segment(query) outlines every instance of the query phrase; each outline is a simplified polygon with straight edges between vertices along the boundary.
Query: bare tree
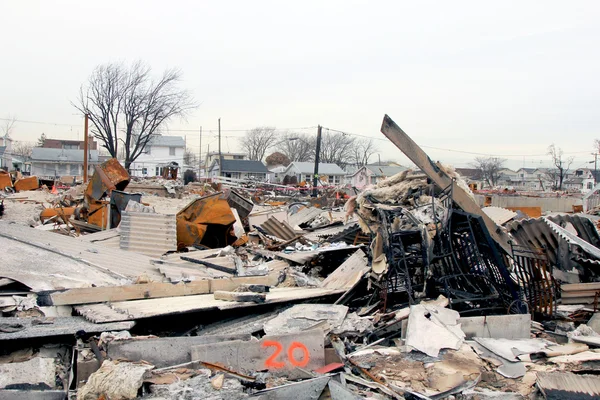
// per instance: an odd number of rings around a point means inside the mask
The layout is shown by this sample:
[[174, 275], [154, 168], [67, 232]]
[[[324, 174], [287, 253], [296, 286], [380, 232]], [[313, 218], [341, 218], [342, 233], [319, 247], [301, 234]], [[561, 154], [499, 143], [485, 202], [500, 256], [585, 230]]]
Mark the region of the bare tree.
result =
[[354, 138], [344, 133], [338, 132], [333, 132], [328, 130], [322, 134], [320, 157], [320, 161], [323, 163], [333, 163], [343, 168], [348, 164], [352, 162], [355, 146], [356, 146]]
[[574, 160], [574, 157], [572, 156], [565, 159], [563, 151], [561, 148], [558, 148], [553, 144], [548, 147], [548, 154], [552, 159], [552, 163], [554, 168], [549, 169], [546, 174], [554, 183], [553, 190], [562, 190], [564, 180], [568, 176], [568, 172], [570, 167]]
[[[178, 69], [167, 69], [158, 80], [152, 77], [150, 67], [138, 61], [129, 67], [119, 64], [107, 64], [96, 67], [86, 84], [81, 86], [78, 100], [74, 105], [79, 111], [89, 116], [92, 126], [91, 132], [109, 152], [112, 157], [117, 157], [122, 144], [125, 168], [129, 170], [131, 165], [143, 152], [146, 146], [160, 133], [160, 129], [171, 119], [177, 117], [184, 117], [196, 106], [188, 90], [178, 88], [182, 75]], [[122, 125], [124, 129], [117, 129]]]
[[1, 132], [1, 136], [5, 136], [9, 138], [11, 137], [11, 134], [16, 126], [17, 118], [15, 115], [9, 115], [5, 117], [7, 118], [2, 119], [2, 123], [0, 126]]
[[477, 157], [471, 165], [478, 170], [481, 176], [487, 183], [490, 187], [494, 187], [498, 184], [500, 176], [500, 171], [501, 171], [506, 160], [501, 158], [493, 157]]
[[31, 158], [33, 146], [33, 144], [31, 143], [20, 141], [15, 141], [12, 146], [12, 154], [17, 156], [19, 157], [24, 161], [29, 161]]
[[372, 155], [377, 152], [376, 144], [375, 146], [373, 139], [367, 138], [359, 140], [355, 140], [353, 148], [352, 162], [359, 168], [369, 163], [369, 160]]
[[246, 132], [245, 136], [241, 140], [241, 147], [247, 155], [250, 160], [262, 161], [263, 160], [268, 149], [274, 145], [277, 138], [275, 127], [258, 127]]
[[281, 165], [285, 166], [289, 165], [291, 161], [290, 160], [288, 156], [280, 152], [275, 152], [266, 157], [265, 161], [268, 166]]
[[278, 151], [286, 155], [291, 161], [304, 162], [313, 161], [316, 147], [316, 138], [312, 137], [309, 135], [293, 132], [288, 132], [279, 136], [280, 139], [275, 146]]
[[38, 139], [36, 145], [36, 147], [43, 147], [47, 138], [46, 134], [44, 133], [42, 133], [40, 137]]
[[187, 149], [186, 149], [184, 153], [183, 160], [185, 165], [188, 166], [197, 166], [198, 164], [198, 155], [191, 151]]

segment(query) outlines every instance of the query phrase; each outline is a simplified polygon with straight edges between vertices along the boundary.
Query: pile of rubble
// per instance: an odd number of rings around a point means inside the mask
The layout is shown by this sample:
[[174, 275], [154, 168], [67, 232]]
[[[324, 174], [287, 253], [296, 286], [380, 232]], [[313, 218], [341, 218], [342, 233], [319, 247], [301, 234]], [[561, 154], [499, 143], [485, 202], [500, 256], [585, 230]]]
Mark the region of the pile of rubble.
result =
[[[176, 195], [150, 193], [157, 182], [121, 184], [129, 179], [113, 164], [111, 175], [43, 200], [54, 205], [37, 211], [40, 224], [36, 229], [7, 220], [0, 222], [0, 246], [4, 251], [0, 275], [0, 398], [155, 399], [289, 399], [389, 399], [455, 399], [600, 398], [600, 319], [597, 309], [599, 294], [600, 237], [593, 221], [583, 215], [546, 216], [532, 220], [504, 210], [480, 209], [463, 181], [450, 167], [434, 163], [387, 116], [381, 131], [413, 160], [419, 170], [402, 172], [360, 192], [342, 204], [337, 190], [318, 199], [258, 192], [258, 186], [244, 188], [218, 184], [173, 185]], [[87, 214], [66, 209], [87, 206]], [[92, 210], [99, 210], [103, 218], [93, 219]]]

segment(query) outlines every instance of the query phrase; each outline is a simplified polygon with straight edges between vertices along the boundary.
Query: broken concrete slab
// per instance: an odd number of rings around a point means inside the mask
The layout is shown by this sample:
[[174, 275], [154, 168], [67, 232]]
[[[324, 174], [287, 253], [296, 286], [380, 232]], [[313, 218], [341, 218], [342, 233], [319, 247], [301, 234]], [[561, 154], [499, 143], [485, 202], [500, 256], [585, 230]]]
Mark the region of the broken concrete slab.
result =
[[458, 320], [462, 330], [465, 334], [468, 340], [474, 337], [491, 338], [520, 339], [525, 339], [530, 337], [531, 318], [530, 314], [514, 314], [510, 315], [497, 315], [470, 317], [463, 317]]
[[319, 399], [325, 388], [331, 379], [329, 376], [325, 376], [312, 379], [296, 382], [281, 386], [264, 390], [256, 393], [249, 398], [264, 400], [289, 399], [302, 400], [315, 400]]
[[268, 370], [275, 374], [281, 374], [292, 370], [297, 367], [312, 370], [325, 366], [324, 347], [324, 333], [320, 329], [291, 334], [266, 336], [260, 340], [240, 341], [240, 340], [209, 344], [192, 346], [191, 351], [192, 361], [201, 361], [223, 365], [235, 371], [251, 372]]
[[145, 374], [154, 367], [148, 364], [139, 364], [127, 362], [116, 362], [105, 360], [99, 370], [92, 374], [85, 385], [77, 392], [77, 400], [96, 400], [102, 396], [106, 398], [123, 400], [137, 398], [138, 390], [142, 385]]
[[191, 347], [195, 345], [208, 344], [236, 340], [246, 341], [251, 339], [251, 334], [233, 334], [231, 335], [209, 335], [182, 337], [147, 338], [139, 339], [119, 340], [113, 341], [108, 344], [107, 353], [110, 358], [115, 359], [125, 359], [132, 362], [145, 361], [153, 365], [157, 368], [162, 368], [181, 364], [192, 361], [191, 356]]
[[465, 335], [458, 323], [459, 313], [456, 311], [437, 306], [431, 306], [417, 305], [411, 307], [407, 326], [406, 345], [410, 346], [432, 357], [437, 357], [441, 349], [448, 348], [458, 350], [462, 345]]
[[40, 357], [34, 357], [29, 360], [21, 362], [16, 362], [4, 364], [0, 364], [0, 389], [27, 389], [50, 390], [56, 388], [56, 367], [54, 358]]
[[466, 400], [524, 400], [525, 398], [519, 393], [498, 391], [494, 391], [484, 388], [480, 388], [479, 387], [471, 389], [461, 392], [461, 399]]
[[276, 317], [265, 323], [264, 328], [265, 333], [269, 335], [275, 335], [296, 332], [300, 332], [308, 329], [326, 321], [333, 330], [341, 326], [348, 311], [348, 307], [342, 305], [320, 304], [298, 304], [282, 312]]
[[518, 356], [522, 355], [526, 355], [534, 353], [538, 353], [544, 350], [553, 343], [546, 340], [537, 338], [533, 339], [520, 339], [516, 340], [506, 339], [482, 338], [474, 338], [474, 341], [499, 356], [510, 361], [519, 361]]
[[2, 323], [23, 325], [23, 329], [13, 332], [0, 332], [0, 340], [18, 339], [72, 335], [79, 331], [84, 331], [90, 333], [109, 331], [129, 330], [135, 325], [135, 321], [126, 321], [110, 323], [97, 324], [88, 321], [82, 317], [76, 316], [74, 317], [36, 318], [26, 318], [6, 317], [2, 318]]

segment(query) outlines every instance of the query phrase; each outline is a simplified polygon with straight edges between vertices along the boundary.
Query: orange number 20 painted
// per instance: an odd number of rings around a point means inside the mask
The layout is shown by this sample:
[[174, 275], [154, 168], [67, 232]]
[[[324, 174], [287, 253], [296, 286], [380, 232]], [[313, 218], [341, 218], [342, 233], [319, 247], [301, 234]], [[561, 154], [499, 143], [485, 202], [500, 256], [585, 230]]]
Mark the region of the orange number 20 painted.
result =
[[[301, 367], [305, 367], [310, 361], [310, 353], [306, 346], [299, 342], [292, 342], [287, 351], [287, 355], [290, 365]], [[285, 362], [276, 361], [283, 349], [283, 345], [277, 341], [268, 341], [263, 341], [262, 347], [275, 347], [275, 351], [269, 356], [265, 362], [266, 368], [280, 369], [286, 367]], [[299, 350], [303, 353], [300, 360], [297, 359], [294, 353], [295, 350]]]

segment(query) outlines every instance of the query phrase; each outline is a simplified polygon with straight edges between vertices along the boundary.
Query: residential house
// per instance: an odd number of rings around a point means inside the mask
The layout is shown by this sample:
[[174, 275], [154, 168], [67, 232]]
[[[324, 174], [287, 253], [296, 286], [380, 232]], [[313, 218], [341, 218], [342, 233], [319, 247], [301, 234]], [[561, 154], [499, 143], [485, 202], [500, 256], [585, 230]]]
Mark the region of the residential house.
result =
[[[246, 154], [244, 153], [239, 153], [223, 152], [222, 151], [221, 156], [224, 160], [242, 160], [247, 159]], [[209, 166], [212, 165], [213, 161], [218, 160], [219, 158], [219, 152], [212, 151], [214, 152], [209, 152], [206, 154], [205, 165]]]
[[571, 191], [576, 192], [586, 193], [592, 190], [595, 185], [594, 171], [587, 168], [579, 168], [570, 173], [563, 182], [563, 190]]
[[[326, 182], [330, 185], [340, 185], [345, 183], [345, 179], [346, 172], [336, 164], [332, 163], [319, 163], [318, 169], [321, 182]], [[295, 176], [298, 182], [306, 181], [307, 182], [312, 182], [315, 164], [311, 162], [296, 162], [296, 161], [289, 164], [286, 169], [281, 175], [286, 176]]]
[[[31, 162], [31, 174], [39, 177], [52, 179], [64, 176], [74, 176], [78, 177], [83, 176], [83, 168], [84, 150], [73, 149], [51, 148], [35, 147], [32, 149]], [[99, 163], [97, 150], [90, 150], [88, 160], [88, 174], [93, 174], [93, 167]]]
[[7, 135], [3, 135], [5, 136], [0, 136], [0, 168], [2, 169], [13, 170], [12, 159], [12, 139]]
[[369, 185], [374, 185], [386, 178], [393, 176], [400, 172], [407, 170], [407, 168], [402, 166], [395, 166], [365, 165], [357, 170], [352, 176], [351, 185], [357, 188], [362, 188]]
[[180, 169], [184, 164], [185, 142], [184, 137], [178, 136], [161, 136], [155, 136], [145, 148], [143, 152], [130, 166], [130, 175], [140, 177], [161, 176], [165, 167], [170, 166], [178, 166]]
[[229, 178], [251, 180], [265, 181], [269, 172], [266, 166], [260, 161], [236, 159], [222, 159], [220, 164], [218, 158], [213, 160], [213, 161], [209, 168], [208, 176], [212, 178], [218, 177], [220, 176]]
[[286, 170], [287, 167], [283, 165], [268, 165], [267, 168], [269, 172], [268, 171], [267, 181], [273, 183], [282, 183], [283, 179], [282, 173]]
[[489, 186], [483, 177], [480, 169], [474, 168], [455, 168], [455, 170], [465, 181], [472, 190], [482, 190], [485, 186]]
[[548, 168], [521, 168], [516, 171], [513, 171], [509, 169], [505, 169], [501, 170], [500, 183], [503, 186], [519, 191], [545, 191], [550, 190], [553, 184], [552, 180], [547, 176]]

